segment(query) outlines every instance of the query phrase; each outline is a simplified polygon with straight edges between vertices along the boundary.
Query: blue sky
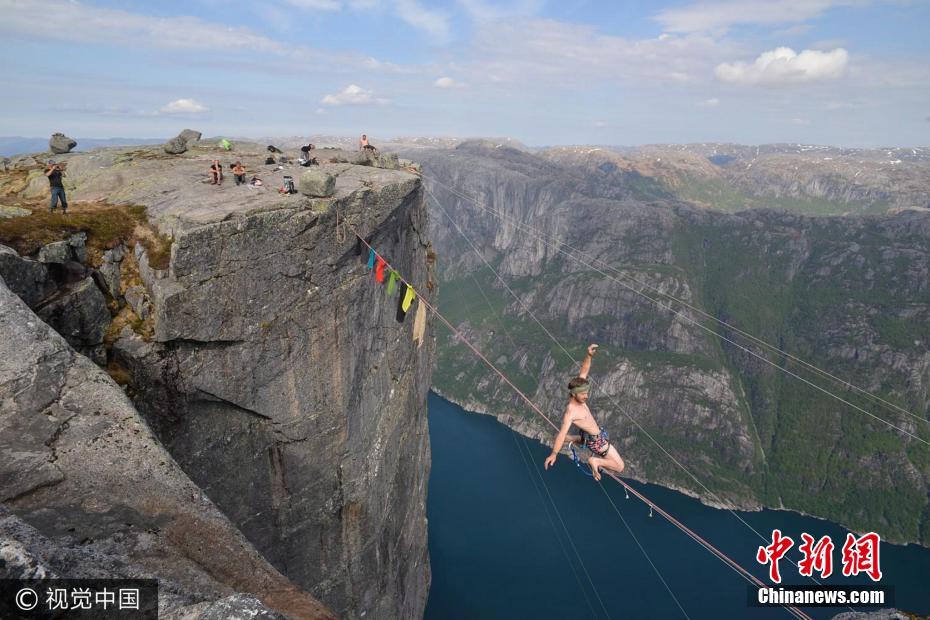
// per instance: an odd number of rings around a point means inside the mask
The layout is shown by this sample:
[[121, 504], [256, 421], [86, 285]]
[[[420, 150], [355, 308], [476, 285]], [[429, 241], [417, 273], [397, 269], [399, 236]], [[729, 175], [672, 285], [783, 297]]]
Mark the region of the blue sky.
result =
[[188, 126], [212, 135], [277, 136], [368, 133], [376, 139], [400, 136], [509, 136], [531, 145], [720, 142], [758, 143], [799, 142], [856, 146], [930, 145], [930, 4], [926, 1], [812, 0], [720, 0], [665, 3], [521, 0], [494, 3], [486, 0], [265, 0], [260, 3], [207, 0], [179, 2], [43, 1], [0, 0], [0, 51], [7, 60], [0, 72], [0, 135], [46, 136], [57, 130], [76, 137], [167, 137]]

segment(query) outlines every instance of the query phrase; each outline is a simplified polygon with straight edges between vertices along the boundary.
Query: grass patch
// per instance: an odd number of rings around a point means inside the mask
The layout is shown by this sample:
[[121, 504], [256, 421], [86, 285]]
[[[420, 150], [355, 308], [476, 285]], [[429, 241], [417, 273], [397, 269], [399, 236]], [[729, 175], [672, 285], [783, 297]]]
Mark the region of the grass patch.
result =
[[86, 232], [88, 254], [92, 265], [99, 266], [104, 251], [111, 249], [122, 243], [131, 248], [138, 242], [142, 243], [147, 252], [152, 266], [158, 269], [167, 268], [170, 257], [171, 239], [157, 232], [147, 219], [145, 207], [134, 205], [125, 206], [102, 203], [71, 204], [68, 214], [48, 212], [43, 200], [42, 204], [24, 204], [16, 205], [31, 210], [31, 215], [0, 220], [0, 242], [13, 248], [20, 254], [25, 256], [34, 255], [43, 245], [66, 239], [75, 233]]

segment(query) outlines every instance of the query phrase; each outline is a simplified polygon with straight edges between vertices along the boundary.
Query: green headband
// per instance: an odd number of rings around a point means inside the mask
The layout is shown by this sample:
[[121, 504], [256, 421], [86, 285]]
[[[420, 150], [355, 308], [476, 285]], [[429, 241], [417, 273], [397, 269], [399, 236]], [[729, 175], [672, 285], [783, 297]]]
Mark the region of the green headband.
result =
[[584, 385], [577, 386], [573, 388], [570, 388], [570, 392], [572, 395], [576, 395], [589, 392], [590, 385], [586, 384]]

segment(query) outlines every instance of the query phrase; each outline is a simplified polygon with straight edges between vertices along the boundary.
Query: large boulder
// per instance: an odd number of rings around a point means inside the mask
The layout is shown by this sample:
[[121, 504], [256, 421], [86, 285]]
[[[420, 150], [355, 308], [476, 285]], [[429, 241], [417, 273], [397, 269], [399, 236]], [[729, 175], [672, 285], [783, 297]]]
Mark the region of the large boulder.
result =
[[202, 136], [201, 132], [189, 129], [184, 129], [177, 137], [182, 140], [183, 140], [185, 144], [192, 142], [199, 141]]
[[72, 261], [84, 264], [87, 256], [86, 246], [87, 234], [83, 232], [73, 234], [68, 240], [49, 243], [42, 247], [38, 252], [37, 259], [43, 263], [54, 263], [65, 264]]
[[40, 249], [37, 255], [38, 261], [42, 263], [52, 263], [63, 264], [74, 259], [71, 245], [66, 241], [58, 241], [47, 244]]
[[0, 277], [5, 281], [7, 286], [32, 308], [56, 290], [57, 285], [50, 275], [48, 266], [44, 263], [20, 256], [14, 249], [0, 245]]
[[332, 196], [335, 190], [335, 176], [331, 174], [317, 170], [306, 170], [300, 174], [298, 182], [298, 188], [301, 193], [310, 197], [323, 197]]
[[114, 248], [104, 252], [102, 262], [96, 273], [98, 282], [103, 290], [115, 299], [118, 299], [120, 294], [120, 266], [125, 254], [125, 247], [121, 244]]
[[22, 217], [32, 215], [30, 210], [12, 206], [4, 206], [0, 205], [0, 219]]
[[50, 183], [41, 170], [33, 170], [28, 173], [26, 186], [19, 194], [19, 198], [28, 199], [44, 198], [50, 196]]
[[68, 153], [77, 146], [77, 142], [73, 139], [61, 133], [55, 133], [50, 137], [49, 144], [49, 149], [52, 153], [59, 154], [64, 154]]
[[164, 151], [169, 154], [181, 154], [187, 151], [187, 143], [179, 135], [167, 141], [164, 145]]
[[111, 319], [104, 296], [91, 277], [87, 277], [76, 285], [67, 289], [36, 308], [37, 315], [63, 336], [75, 348], [99, 345], [103, 342], [103, 338]]

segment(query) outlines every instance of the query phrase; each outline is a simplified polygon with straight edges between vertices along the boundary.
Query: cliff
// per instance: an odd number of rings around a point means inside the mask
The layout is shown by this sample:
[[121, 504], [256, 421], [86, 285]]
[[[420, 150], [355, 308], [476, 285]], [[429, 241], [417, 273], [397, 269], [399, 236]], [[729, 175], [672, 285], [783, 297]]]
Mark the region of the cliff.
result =
[[[425, 504], [430, 459], [426, 412], [433, 344], [417, 348], [411, 341], [412, 322], [396, 323], [393, 305], [357, 255], [355, 239], [342, 225], [347, 222], [367, 238], [416, 288], [427, 291], [426, 218], [419, 177], [390, 158], [370, 158], [334, 150], [320, 150], [313, 175], [335, 177], [333, 193], [317, 198], [276, 192], [284, 173], [298, 178], [305, 170], [293, 164], [266, 166], [263, 146], [239, 143], [231, 154], [200, 142], [183, 155], [167, 156], [157, 148], [105, 149], [68, 158], [69, 199], [146, 206], [148, 222], [170, 241], [170, 255], [161, 265], [143, 242], [127, 253], [136, 270], [132, 295], [123, 295], [132, 315], [116, 333], [109, 350], [110, 370], [125, 375], [129, 394], [159, 440], [185, 472], [270, 564], [343, 617], [417, 617], [422, 615], [429, 583]], [[221, 187], [204, 183], [209, 160], [216, 156], [226, 165], [238, 158], [265, 182], [264, 188], [236, 187], [228, 175]]]

